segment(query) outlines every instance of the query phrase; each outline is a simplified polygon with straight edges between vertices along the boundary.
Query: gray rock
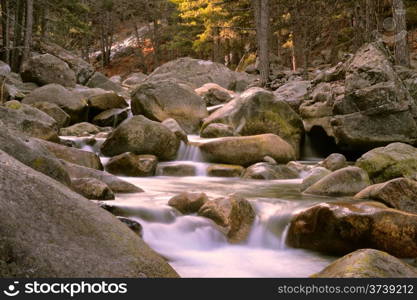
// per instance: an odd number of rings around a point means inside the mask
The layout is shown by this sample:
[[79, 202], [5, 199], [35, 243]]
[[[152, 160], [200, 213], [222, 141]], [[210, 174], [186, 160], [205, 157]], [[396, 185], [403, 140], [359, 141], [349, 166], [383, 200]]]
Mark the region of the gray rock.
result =
[[172, 131], [177, 137], [180, 140], [187, 144], [188, 144], [188, 138], [187, 134], [183, 129], [178, 123], [175, 119], [170, 118], [163, 121], [162, 124]]
[[54, 119], [57, 123], [58, 128], [67, 127], [70, 123], [71, 117], [63, 110], [57, 105], [53, 103], [45, 102], [38, 102], [31, 105], [47, 114]]
[[173, 207], [183, 214], [190, 214], [197, 213], [204, 204], [208, 201], [209, 201], [208, 196], [204, 193], [196, 193], [184, 192], [171, 198], [168, 203], [169, 206]]
[[170, 163], [166, 164], [159, 164], [157, 167], [156, 172], [156, 176], [166, 176], [179, 177], [196, 176], [197, 174], [197, 170], [195, 165], [184, 163]]
[[271, 180], [284, 179], [294, 179], [299, 178], [299, 173], [284, 165], [271, 165], [265, 162], [261, 162], [247, 168], [242, 177], [245, 179]]
[[112, 81], [101, 73], [99, 72], [95, 72], [88, 81], [86, 85], [91, 88], [100, 88], [108, 91], [112, 91], [119, 94], [124, 92], [124, 89], [118, 84]]
[[117, 219], [123, 223], [136, 234], [140, 237], [142, 238], [143, 236], [143, 229], [142, 225], [138, 222], [130, 218], [122, 217], [117, 217]]
[[235, 95], [233, 91], [228, 90], [214, 83], [208, 83], [199, 88], [195, 90], [196, 93], [203, 98], [207, 106], [213, 106], [229, 102], [231, 100], [232, 100]]
[[63, 136], [74, 136], [79, 137], [97, 134], [101, 131], [97, 126], [87, 122], [81, 122], [83, 123], [78, 123], [73, 125], [69, 127], [63, 128], [60, 129], [60, 135]]
[[327, 169], [331, 171], [335, 171], [343, 168], [348, 166], [346, 157], [344, 155], [337, 153], [333, 153], [324, 160], [320, 165]]
[[111, 173], [117, 175], [125, 176], [142, 177], [154, 176], [158, 162], [157, 156], [151, 155], [138, 155], [131, 153], [124, 153], [111, 158], [109, 162], [106, 165], [106, 170]]
[[212, 138], [235, 136], [232, 126], [224, 124], [220, 123], [211, 123], [201, 131], [201, 137], [206, 138]]
[[217, 164], [215, 165], [211, 165], [207, 170], [207, 172], [208, 176], [215, 177], [239, 177], [242, 175], [245, 170], [242, 166], [234, 165]]
[[304, 191], [311, 186], [319, 181], [323, 178], [332, 173], [331, 172], [331, 171], [323, 167], [316, 167], [311, 170], [303, 180], [300, 189], [302, 191]]
[[77, 178], [71, 180], [71, 185], [73, 190], [79, 194], [89, 199], [100, 200], [114, 200], [115, 197], [112, 191], [105, 183], [94, 178]]
[[146, 75], [142, 73], [131, 73], [121, 84], [130, 87], [132, 87], [141, 83], [147, 78], [147, 75]]
[[311, 86], [311, 81], [306, 81], [297, 80], [295, 81], [291, 81], [283, 85], [273, 92], [278, 100], [284, 101], [289, 104], [294, 111], [298, 112], [300, 106], [307, 97], [308, 96], [308, 92]]
[[92, 121], [95, 125], [103, 127], [116, 127], [121, 123], [128, 118], [129, 114], [129, 110], [127, 109], [111, 109], [104, 111], [94, 117]]

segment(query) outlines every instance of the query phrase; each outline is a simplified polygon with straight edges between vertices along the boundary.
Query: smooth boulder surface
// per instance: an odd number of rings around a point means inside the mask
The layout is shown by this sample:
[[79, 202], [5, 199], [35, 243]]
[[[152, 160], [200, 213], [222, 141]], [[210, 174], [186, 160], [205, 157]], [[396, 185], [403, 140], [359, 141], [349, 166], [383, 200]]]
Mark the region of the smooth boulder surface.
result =
[[417, 148], [403, 143], [392, 143], [385, 147], [376, 148], [366, 153], [360, 158], [357, 160], [356, 165], [368, 172], [369, 176], [374, 183], [381, 183], [395, 178], [406, 177], [414, 178], [417, 174]]
[[84, 178], [94, 178], [107, 184], [111, 190], [115, 193], [140, 193], [144, 191], [138, 187], [111, 174], [103, 171], [89, 168], [74, 164], [61, 160], [61, 162], [71, 178], [71, 179]]
[[53, 103], [45, 102], [38, 102], [31, 105], [34, 107], [42, 111], [47, 114], [54, 119], [57, 123], [58, 128], [62, 128], [68, 126], [70, 123], [71, 117], [62, 109], [57, 105]]
[[122, 85], [130, 87], [132, 87], [141, 83], [147, 78], [147, 75], [146, 75], [142, 73], [131, 73], [122, 83]]
[[64, 87], [60, 85], [56, 84], [49, 84], [34, 90], [28, 95], [23, 99], [23, 103], [28, 104], [34, 104], [40, 102], [46, 102], [53, 103], [57, 105], [65, 111], [71, 118], [71, 123], [75, 123], [82, 122], [87, 120], [88, 105], [85, 99], [79, 95], [70, 91]]
[[256, 77], [245, 73], [235, 72], [232, 71], [222, 64], [216, 63], [209, 61], [202, 60], [185, 57], [167, 63], [154, 70], [145, 81], [153, 81], [169, 79], [176, 79], [188, 83], [195, 89], [200, 87], [208, 83], [215, 83], [229, 90], [242, 91], [246, 89], [249, 84], [256, 80]]
[[0, 150], [6, 153], [31, 168], [46, 175], [55, 180], [69, 186], [70, 184], [70, 176], [60, 161], [41, 144], [36, 139], [30, 138], [16, 131], [10, 130], [0, 121]]
[[143, 115], [150, 119], [161, 122], [169, 118], [174, 118], [187, 133], [194, 133], [198, 131], [202, 120], [208, 116], [207, 108], [203, 99], [195, 93], [193, 89], [187, 85], [173, 80], [165, 80], [161, 81], [148, 81], [139, 85], [132, 93], [132, 113], [135, 115]]
[[332, 172], [326, 168], [322, 167], [314, 167], [316, 168], [311, 169], [308, 173], [303, 179], [300, 189], [302, 190], [300, 191], [304, 191], [308, 188], [328, 175]]
[[115, 197], [112, 190], [103, 182], [98, 180], [94, 178], [77, 178], [71, 180], [71, 186], [74, 191], [88, 199], [99, 200], [114, 200]]
[[196, 193], [184, 192], [171, 198], [168, 203], [169, 206], [173, 207], [183, 214], [188, 214], [197, 213], [204, 204], [209, 200], [208, 196], [204, 193]]
[[229, 125], [224, 124], [220, 123], [211, 123], [201, 131], [200, 136], [204, 138], [215, 138], [224, 137], [235, 136], [233, 128]]
[[284, 179], [294, 179], [299, 178], [299, 173], [284, 165], [272, 165], [265, 162], [261, 162], [247, 168], [242, 176], [245, 179], [271, 180]]
[[117, 156], [111, 158], [106, 165], [106, 170], [110, 173], [123, 176], [142, 177], [154, 176], [158, 162], [157, 156], [151, 155], [138, 155], [131, 153], [124, 153]]
[[294, 111], [298, 112], [300, 106], [308, 95], [309, 90], [311, 87], [311, 81], [294, 80], [287, 83], [281, 86], [274, 91], [274, 96], [275, 95], [277, 99], [284, 101], [289, 104]]
[[347, 168], [340, 169], [324, 177], [317, 182], [312, 185], [303, 192], [306, 194], [318, 195], [325, 196], [352, 196], [367, 187], [371, 184], [368, 175], [365, 171], [360, 168], [356, 167], [345, 167]]
[[286, 102], [277, 99], [272, 92], [266, 90], [261, 88], [251, 88], [210, 115], [203, 123], [202, 130], [204, 133], [205, 128], [213, 123], [222, 123], [232, 127], [235, 135], [247, 136], [270, 133], [279, 136], [293, 146], [297, 154], [300, 152], [300, 143], [304, 134], [304, 127], [301, 119]]
[[370, 199], [374, 201], [379, 201], [390, 207], [400, 210], [412, 213], [417, 214], [417, 181], [405, 178], [397, 178], [384, 183], [373, 185], [366, 188], [355, 195], [355, 199]]
[[156, 156], [161, 160], [170, 160], [175, 159], [180, 143], [175, 134], [163, 125], [157, 122], [152, 121], [142, 116], [135, 116], [120, 124], [110, 135], [105, 141], [102, 146], [101, 149], [102, 154], [108, 156], [115, 156], [127, 152], [131, 152], [137, 154], [151, 154]]
[[0, 205], [2, 211], [7, 212], [1, 219], [0, 229], [2, 238], [2, 246], [0, 250], [1, 277], [16, 278], [72, 278], [95, 277], [101, 278], [122, 277], [178, 277], [177, 273], [158, 255], [152, 250], [137, 236], [110, 214], [68, 188], [44, 175], [31, 169], [4, 153], [0, 151]]
[[125, 92], [123, 88], [118, 84], [112, 81], [100, 72], [95, 72], [90, 78], [86, 84], [86, 86], [90, 87], [91, 88], [98, 88], [103, 89], [107, 91], [112, 91], [116, 93], [123, 93]]
[[169, 118], [170, 119], [165, 119], [161, 124], [163, 125], [172, 131], [177, 137], [180, 140], [186, 144], [188, 144], [188, 138], [187, 134], [184, 130], [178, 123], [175, 119]]
[[262, 135], [241, 137], [229, 137], [221, 138], [201, 144], [200, 147], [202, 153], [208, 161], [215, 163], [219, 163], [249, 166], [254, 163], [261, 162], [265, 156], [270, 156], [280, 163], [286, 163], [296, 158], [295, 152], [292, 146], [278, 136], [271, 134], [266, 134]]
[[34, 82], [40, 85], [45, 85], [54, 83], [59, 84], [66, 87], [74, 87], [76, 84], [76, 76], [73, 70], [71, 70], [67, 63], [60, 59], [50, 54], [43, 54], [31, 57], [28, 61], [23, 64], [22, 79], [29, 82]]
[[291, 221], [286, 242], [290, 247], [308, 249], [336, 255], [344, 255], [358, 249], [369, 248], [385, 251], [399, 258], [417, 258], [417, 215], [392, 209], [379, 202], [340, 201], [342, 202], [335, 202], [321, 203], [301, 212], [293, 217]]
[[57, 122], [47, 114], [31, 106], [23, 104], [17, 101], [10, 101], [5, 103], [5, 107], [0, 107], [0, 119], [7, 127], [21, 132], [28, 136], [51, 141], [58, 141], [58, 129]]
[[95, 116], [100, 113], [107, 110], [112, 109], [123, 109], [128, 107], [129, 106], [125, 99], [117, 94], [113, 92], [107, 92], [107, 93], [96, 95], [94, 95], [88, 98], [88, 103], [90, 111], [89, 112], [90, 116]]
[[85, 167], [100, 170], [104, 170], [102, 165], [99, 157], [95, 153], [78, 149], [77, 148], [69, 147], [55, 143], [47, 142], [48, 141], [37, 140], [42, 144], [53, 154], [59, 159], [61, 159], [71, 163], [80, 165]]
[[196, 93], [203, 98], [207, 106], [215, 106], [221, 104], [226, 103], [233, 99], [235, 95], [233, 91], [228, 90], [222, 87], [217, 84], [212, 83], [208, 83], [199, 88], [195, 90]]
[[331, 171], [335, 171], [346, 167], [348, 166], [346, 157], [342, 154], [336, 153], [332, 153], [334, 154], [329, 155], [325, 160], [320, 163], [321, 166]]
[[405, 263], [399, 259], [385, 252], [372, 249], [361, 249], [347, 255], [337, 260], [318, 273], [311, 276], [315, 278], [417, 278], [417, 269]]
[[213, 220], [221, 229], [227, 237], [229, 242], [234, 243], [239, 243], [245, 241], [249, 235], [251, 229], [256, 216], [255, 212], [250, 202], [243, 198], [236, 195], [231, 195], [231, 196], [219, 198], [207, 202], [198, 210], [198, 215]]

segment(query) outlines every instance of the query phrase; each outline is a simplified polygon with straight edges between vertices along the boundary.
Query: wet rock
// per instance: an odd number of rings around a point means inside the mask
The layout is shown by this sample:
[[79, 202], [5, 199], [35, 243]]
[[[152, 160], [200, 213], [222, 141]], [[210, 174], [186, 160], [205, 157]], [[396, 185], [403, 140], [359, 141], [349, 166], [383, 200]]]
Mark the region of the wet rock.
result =
[[34, 107], [42, 111], [47, 114], [54, 119], [57, 123], [58, 128], [62, 128], [68, 126], [70, 123], [71, 117], [63, 110], [57, 105], [53, 103], [45, 102], [38, 102], [31, 105]]
[[91, 88], [99, 88], [103, 89], [107, 91], [112, 91], [116, 93], [124, 93], [124, 89], [118, 84], [112, 81], [100, 72], [95, 72], [88, 81], [86, 85]]
[[49, 84], [34, 90], [23, 99], [23, 103], [28, 104], [34, 104], [40, 102], [46, 102], [53, 103], [57, 105], [67, 113], [71, 118], [71, 123], [74, 123], [86, 121], [87, 119], [88, 106], [86, 101], [80, 96], [76, 94], [57, 84]]
[[347, 255], [337, 260], [318, 273], [312, 275], [312, 277], [319, 278], [417, 278], [417, 269], [407, 264], [395, 257], [388, 254], [388, 253], [372, 249], [361, 249]]
[[110, 214], [63, 185], [36, 171], [20, 163], [3, 152], [0, 152], [0, 205], [5, 213], [0, 220], [2, 243], [0, 251], [0, 256], [8, 259], [2, 262], [2, 276], [9, 278], [81, 278], [89, 277], [104, 278], [124, 277], [133, 278], [139, 277], [142, 273], [149, 277], [178, 277], [177, 273], [157, 254], [152, 250], [138, 237]]
[[118, 177], [106, 172], [94, 169], [89, 168], [74, 164], [61, 160], [63, 164], [65, 169], [68, 173], [71, 179], [82, 178], [94, 178], [107, 184], [111, 190], [115, 193], [140, 193], [144, 191], [142, 189], [132, 184], [118, 178]]
[[94, 117], [92, 121], [95, 125], [103, 127], [116, 127], [121, 123], [128, 118], [129, 114], [129, 110], [125, 109], [111, 109], [104, 111]]
[[95, 153], [87, 151], [81, 150], [71, 147], [69, 147], [55, 143], [47, 142], [48, 141], [37, 140], [41, 143], [52, 153], [58, 158], [74, 164], [77, 164], [85, 167], [100, 170], [104, 170], [99, 157]]
[[370, 199], [376, 201], [381, 202], [388, 206], [399, 210], [406, 211], [412, 213], [417, 214], [417, 183], [416, 181], [404, 178], [398, 178], [387, 182], [370, 186], [355, 195], [355, 199]]
[[86, 122], [81, 122], [83, 123], [78, 123], [73, 125], [69, 127], [63, 128], [60, 129], [60, 135], [63, 136], [73, 136], [80, 137], [92, 135], [99, 133], [101, 130], [96, 126], [90, 123]]
[[385, 251], [399, 258], [412, 258], [417, 257], [417, 242], [416, 238], [417, 228], [417, 215], [389, 208], [378, 202], [364, 202], [345, 201], [337, 202], [321, 203], [294, 216], [290, 224], [286, 243], [291, 247], [308, 249], [336, 255], [343, 255], [358, 249], [369, 248]]
[[89, 199], [100, 200], [114, 200], [115, 196], [111, 190], [105, 183], [94, 178], [77, 178], [72, 180], [72, 189], [79, 194]]
[[136, 155], [132, 153], [124, 153], [110, 159], [110, 161], [106, 165], [106, 170], [111, 173], [117, 175], [123, 176], [142, 177], [154, 176], [158, 162], [157, 156], [151, 155]]
[[232, 127], [229, 125], [224, 124], [220, 123], [213, 123], [211, 124], [210, 124], [201, 131], [201, 137], [206, 138], [211, 138], [228, 137], [233, 136], [235, 135]]
[[172, 131], [177, 137], [180, 140], [187, 144], [188, 144], [188, 139], [187, 134], [183, 129], [178, 123], [175, 119], [170, 118], [163, 121], [162, 124]]
[[290, 145], [278, 136], [271, 134], [264, 134], [264, 135], [240, 137], [227, 137], [218, 139], [201, 144], [200, 147], [201, 151], [208, 161], [215, 163], [233, 164], [247, 166], [262, 161], [265, 156], [270, 156], [280, 163], [286, 163], [295, 159], [295, 152], [291, 145]]
[[67, 63], [56, 57], [50, 54], [44, 54], [42, 55], [37, 55], [32, 57], [26, 62], [23, 65], [21, 74], [23, 81], [34, 82], [40, 85], [45, 85], [54, 83], [59, 84], [66, 87], [74, 87], [76, 83], [76, 77], [74, 72], [69, 67]]
[[360, 168], [356, 167], [347, 167], [336, 171], [324, 177], [304, 191], [305, 194], [319, 195], [326, 196], [352, 196], [359, 192], [371, 184], [368, 175], [365, 171]]
[[404, 177], [413, 178], [417, 173], [417, 148], [401, 143], [393, 143], [387, 146], [374, 149], [364, 154], [361, 158], [357, 160], [356, 165], [366, 171], [373, 182], [378, 183], [384, 182], [395, 178]]
[[271, 180], [284, 179], [295, 179], [299, 177], [299, 174], [290, 168], [284, 165], [271, 165], [267, 163], [262, 162], [251, 166], [247, 168], [242, 177], [245, 179]]
[[245, 199], [235, 195], [232, 195], [227, 197], [219, 198], [207, 202], [198, 210], [198, 215], [213, 220], [224, 232], [230, 243], [239, 243], [245, 241], [249, 235], [252, 226], [256, 216], [255, 212], [250, 203]]
[[135, 233], [140, 237], [142, 238], [143, 236], [143, 229], [142, 225], [138, 222], [130, 218], [122, 217], [117, 217], [117, 219], [126, 225]]
[[168, 176], [179, 177], [196, 176], [197, 174], [197, 169], [195, 165], [184, 163], [171, 163], [167, 164], [159, 164], [157, 167], [156, 172], [156, 176]]
[[204, 193], [196, 193], [184, 192], [170, 199], [168, 203], [169, 206], [173, 207], [183, 214], [190, 214], [197, 213], [204, 204], [209, 200], [208, 196]]
[[328, 175], [331, 174], [331, 171], [325, 168], [321, 167], [316, 167], [311, 170], [310, 171], [303, 180], [300, 188], [302, 192], [303, 191], [304, 191]]
[[169, 118], [174, 118], [187, 133], [194, 133], [199, 131], [201, 121], [208, 116], [208, 112], [204, 100], [194, 92], [194, 90], [184, 83], [180, 83], [174, 80], [165, 80], [163, 81], [147, 81], [139, 85], [132, 93], [132, 113], [135, 115], [143, 115], [150, 119], [162, 122]]
[[234, 165], [226, 165], [222, 164], [218, 165], [212, 165], [208, 168], [207, 172], [208, 176], [215, 177], [240, 177], [243, 173], [245, 170], [242, 166]]
[[199, 88], [195, 90], [196, 93], [203, 98], [207, 106], [213, 106], [229, 102], [231, 100], [232, 100], [235, 94], [233, 92], [222, 87], [217, 84], [212, 83], [208, 83]]
[[325, 168], [331, 171], [335, 171], [346, 167], [348, 166], [346, 157], [344, 155], [336, 153], [333, 153], [324, 160], [320, 165]]
[[207, 126], [213, 123], [222, 123], [231, 126], [235, 135], [247, 136], [263, 134], [269, 133], [277, 135], [293, 146], [298, 156], [300, 149], [300, 143], [304, 134], [304, 128], [301, 118], [291, 108], [286, 102], [277, 99], [272, 92], [266, 90], [261, 88], [251, 88], [210, 115], [204, 122], [202, 128], [203, 132]]
[[147, 78], [147, 75], [146, 75], [142, 73], [132, 73], [121, 83], [124, 85], [130, 87], [132, 87], [141, 83]]
[[5, 102], [4, 107], [0, 107], [0, 119], [7, 127], [21, 132], [28, 136], [39, 138], [51, 141], [59, 141], [58, 134], [58, 127], [55, 120], [45, 113], [33, 107], [14, 100], [14, 101]]
[[135, 116], [121, 123], [110, 135], [103, 144], [100, 151], [107, 156], [115, 156], [127, 152], [131, 152], [137, 154], [151, 154], [156, 156], [161, 160], [170, 160], [175, 159], [180, 143], [175, 134], [163, 125], [157, 122], [152, 121], [142, 116]]

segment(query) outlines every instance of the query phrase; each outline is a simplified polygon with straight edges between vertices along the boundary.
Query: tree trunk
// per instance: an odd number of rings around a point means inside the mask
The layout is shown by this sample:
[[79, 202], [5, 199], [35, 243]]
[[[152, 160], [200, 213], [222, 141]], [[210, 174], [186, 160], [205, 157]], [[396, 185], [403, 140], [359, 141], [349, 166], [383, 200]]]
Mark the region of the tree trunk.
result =
[[26, 0], [26, 18], [25, 35], [24, 39], [23, 56], [21, 65], [29, 59], [31, 50], [32, 42], [32, 37], [33, 17], [33, 0]]
[[257, 37], [258, 46], [259, 68], [261, 80], [261, 85], [265, 86], [269, 80], [269, 72], [270, 68], [269, 59], [269, 0], [252, 0], [253, 5], [255, 18]]
[[11, 67], [14, 72], [19, 72], [20, 70], [21, 55], [22, 37], [22, 29], [24, 28], [23, 23], [24, 17], [23, 19], [24, 13], [24, 1], [22, 0], [17, 0], [16, 3], [14, 30], [13, 47], [11, 62]]
[[408, 38], [406, 19], [406, 11], [404, 5], [403, 0], [393, 0], [393, 15], [396, 26], [395, 43], [395, 60], [396, 64], [408, 67], [410, 66], [410, 60], [407, 36]]
[[2, 28], [3, 42], [3, 46], [5, 53], [3, 58], [6, 63], [10, 65], [10, 21], [9, 14], [10, 16], [9, 7], [9, 1], [7, 0], [1, 0], [2, 12]]

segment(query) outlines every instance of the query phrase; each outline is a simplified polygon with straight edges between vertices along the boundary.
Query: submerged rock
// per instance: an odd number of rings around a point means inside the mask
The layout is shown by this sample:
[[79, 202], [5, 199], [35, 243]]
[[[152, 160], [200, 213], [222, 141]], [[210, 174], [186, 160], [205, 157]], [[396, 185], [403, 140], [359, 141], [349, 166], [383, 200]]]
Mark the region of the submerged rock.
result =
[[216, 224], [220, 226], [231, 243], [239, 243], [245, 241], [249, 235], [252, 226], [256, 216], [255, 212], [250, 203], [250, 202], [245, 199], [235, 195], [231, 195], [231, 196], [220, 198], [205, 202], [198, 212], [198, 215], [213, 220]]
[[154, 176], [158, 162], [157, 156], [151, 155], [138, 155], [131, 153], [124, 153], [110, 159], [110, 160], [106, 165], [106, 170], [111, 173], [117, 175], [123, 176], [142, 177]]
[[243, 173], [246, 170], [241, 166], [235, 165], [215, 164], [217, 165], [212, 165], [208, 167], [207, 172], [208, 176], [217, 177], [240, 177]]
[[94, 178], [77, 178], [71, 180], [71, 185], [73, 190], [79, 194], [89, 199], [100, 200], [114, 200], [115, 198], [112, 190], [105, 183]]
[[347, 255], [337, 260], [318, 273], [311, 276], [315, 278], [417, 278], [417, 269], [390, 255], [388, 253], [372, 249], [361, 249]]
[[209, 200], [208, 196], [204, 193], [196, 193], [184, 192], [170, 199], [168, 203], [169, 206], [173, 207], [183, 214], [190, 214], [197, 213], [204, 204]]
[[197, 174], [197, 169], [195, 165], [187, 163], [170, 163], [168, 164], [159, 164], [156, 170], [156, 176], [172, 176], [177, 177], [196, 176]]
[[363, 248], [372, 248], [384, 251], [399, 258], [417, 258], [417, 215], [391, 209], [378, 202], [363, 202], [345, 201], [338, 202], [321, 203], [300, 213], [292, 218], [290, 225], [286, 242], [290, 246], [296, 248], [303, 248], [332, 254], [341, 255]]
[[291, 145], [276, 135], [270, 134], [266, 134], [262, 135], [241, 137], [226, 137], [207, 142], [200, 145], [200, 149], [207, 160], [214, 163], [221, 163], [247, 166], [262, 161], [265, 156], [270, 156], [280, 163], [286, 163], [296, 158], [295, 152]]
[[2, 246], [0, 250], [0, 256], [8, 259], [2, 261], [1, 276], [9, 278], [73, 278], [94, 277], [99, 278], [122, 277], [137, 278], [144, 275], [148, 277], [178, 277], [177, 273], [170, 267], [166, 261], [152, 250], [137, 236], [110, 214], [63, 185], [38, 172], [33, 170], [0, 151], [0, 203], [1, 211], [7, 212], [0, 219], [0, 227], [2, 239]]

